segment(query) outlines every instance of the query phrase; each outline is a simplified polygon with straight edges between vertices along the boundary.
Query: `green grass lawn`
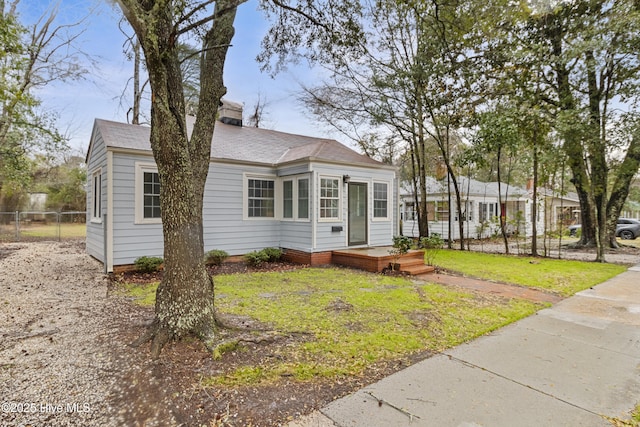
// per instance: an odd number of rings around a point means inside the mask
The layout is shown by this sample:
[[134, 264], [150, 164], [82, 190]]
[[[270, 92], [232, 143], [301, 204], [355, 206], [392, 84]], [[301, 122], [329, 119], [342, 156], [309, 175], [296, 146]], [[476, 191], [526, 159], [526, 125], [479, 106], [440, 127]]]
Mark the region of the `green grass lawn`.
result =
[[[205, 384], [243, 385], [273, 383], [285, 376], [302, 381], [323, 378], [331, 379], [362, 374], [364, 370], [376, 363], [403, 359], [414, 353], [426, 350], [439, 351], [475, 338], [533, 313], [545, 306], [518, 299], [510, 300], [457, 290], [434, 284], [417, 284], [408, 279], [335, 268], [305, 268], [292, 271], [215, 276], [217, 310], [222, 314], [247, 316], [265, 324], [280, 334], [302, 337], [287, 345], [277, 347], [260, 365], [244, 366], [219, 376], [207, 378]], [[135, 296], [141, 304], [153, 304], [155, 285], [145, 287], [129, 286], [129, 294]]]
[[[332, 379], [363, 374], [367, 368], [408, 358], [411, 354], [427, 350], [438, 351], [455, 346], [530, 315], [545, 306], [520, 299], [508, 299], [450, 288], [435, 284], [416, 282], [404, 277], [395, 277], [337, 268], [303, 268], [294, 271], [223, 275], [215, 276], [216, 306], [222, 315], [245, 316], [260, 322], [280, 335], [298, 337], [287, 344], [269, 348], [269, 355], [256, 365], [241, 366], [216, 376], [203, 379], [203, 385], [244, 385], [276, 383], [284, 377], [305, 381], [325, 378]], [[436, 264], [468, 275], [543, 289], [566, 296], [599, 283], [625, 270], [624, 266], [573, 261], [510, 256], [443, 250], [437, 254]], [[125, 284], [126, 292], [140, 304], [153, 305], [157, 283], [145, 286]]]
[[514, 284], [556, 292], [561, 295], [568, 296], [603, 282], [626, 270], [626, 266], [611, 264], [541, 258], [525, 257], [452, 250], [440, 250], [437, 255], [434, 263], [439, 267], [469, 276], [484, 279]]

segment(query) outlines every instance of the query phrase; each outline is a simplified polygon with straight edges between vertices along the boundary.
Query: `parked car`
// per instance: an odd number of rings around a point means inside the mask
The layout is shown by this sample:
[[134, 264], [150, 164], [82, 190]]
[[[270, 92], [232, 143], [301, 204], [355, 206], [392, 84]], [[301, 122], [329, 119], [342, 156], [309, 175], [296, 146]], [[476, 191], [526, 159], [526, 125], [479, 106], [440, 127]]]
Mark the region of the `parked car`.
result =
[[[615, 235], [620, 238], [624, 240], [631, 240], [635, 239], [640, 236], [640, 221], [635, 219], [618, 218], [617, 222]], [[579, 229], [581, 229], [581, 225], [579, 224], [568, 226], [570, 236], [576, 236]]]
[[574, 237], [577, 236], [578, 230], [582, 229], [580, 224], [576, 224], [568, 227], [569, 231], [569, 235]]
[[617, 222], [616, 231], [616, 236], [624, 240], [629, 240], [636, 239], [640, 234], [640, 220], [619, 218]]

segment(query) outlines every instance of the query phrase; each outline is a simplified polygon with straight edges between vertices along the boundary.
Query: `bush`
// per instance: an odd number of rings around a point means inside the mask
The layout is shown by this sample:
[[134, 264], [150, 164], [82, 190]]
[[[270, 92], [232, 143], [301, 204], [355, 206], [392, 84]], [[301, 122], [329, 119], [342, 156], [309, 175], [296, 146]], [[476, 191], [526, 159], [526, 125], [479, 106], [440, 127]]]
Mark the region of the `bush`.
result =
[[425, 251], [425, 262], [429, 265], [433, 265], [436, 256], [438, 252], [444, 246], [444, 241], [438, 233], [433, 233], [428, 237], [422, 237], [420, 240], [420, 245]]
[[422, 237], [420, 240], [420, 244], [421, 248], [428, 249], [440, 249], [444, 246], [444, 241], [441, 236], [437, 233], [433, 233], [428, 237]]
[[398, 235], [393, 237], [393, 247], [395, 248], [395, 252], [399, 254], [406, 254], [413, 245], [413, 239], [407, 236]]
[[134, 262], [137, 271], [145, 273], [149, 273], [157, 271], [163, 262], [163, 258], [159, 257], [150, 257], [144, 256], [136, 259]]
[[276, 262], [280, 260], [283, 255], [283, 251], [278, 248], [269, 247], [263, 249], [259, 251], [255, 251], [248, 253], [244, 256], [245, 261], [248, 265], [256, 267], [266, 262]]
[[264, 263], [269, 261], [269, 255], [263, 251], [253, 251], [244, 255], [245, 262], [250, 266], [257, 267]]
[[[390, 255], [392, 255], [396, 261], [403, 255], [407, 253], [412, 246], [414, 240], [407, 236], [398, 235], [393, 237], [393, 249], [389, 250]], [[391, 264], [391, 269], [394, 270], [396, 262]]]
[[281, 249], [272, 247], [267, 247], [269, 248], [265, 248], [260, 252], [264, 252], [268, 257], [268, 261], [271, 262], [275, 262], [280, 261], [283, 255], [283, 251]]
[[214, 249], [215, 250], [208, 251], [205, 255], [205, 264], [215, 265], [219, 266], [230, 256], [226, 251], [222, 250]]

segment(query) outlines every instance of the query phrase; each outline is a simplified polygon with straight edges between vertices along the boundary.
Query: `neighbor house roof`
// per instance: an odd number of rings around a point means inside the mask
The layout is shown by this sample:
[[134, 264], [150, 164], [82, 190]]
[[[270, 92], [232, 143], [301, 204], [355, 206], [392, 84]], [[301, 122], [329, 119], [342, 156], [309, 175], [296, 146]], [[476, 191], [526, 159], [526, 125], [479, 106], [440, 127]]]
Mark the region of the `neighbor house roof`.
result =
[[[462, 176], [457, 178], [460, 194], [488, 197], [498, 197], [498, 182], [484, 182]], [[433, 177], [426, 177], [426, 185], [427, 193], [432, 195], [439, 194], [446, 194], [448, 191], [447, 179], [438, 180]], [[527, 190], [513, 185], [509, 185], [505, 183], [501, 183], [501, 188], [502, 197], [516, 198], [527, 197]], [[402, 190], [402, 195], [410, 195], [414, 193], [409, 183], [404, 183]], [[453, 194], [453, 185], [451, 185], [451, 191]]]
[[[211, 159], [278, 165], [303, 160], [312, 160], [336, 163], [360, 164], [376, 167], [387, 167], [384, 164], [359, 153], [332, 139], [317, 138], [258, 128], [237, 126], [216, 122], [211, 148]], [[95, 119], [94, 132], [98, 132], [102, 135], [105, 145], [112, 148], [128, 149], [146, 151], [151, 151], [150, 142], [150, 130], [149, 126], [128, 124], [99, 119]], [[196, 118], [187, 116], [187, 123], [188, 131], [190, 134]]]
[[542, 187], [538, 187], [538, 197], [542, 197], [562, 199], [565, 201], [570, 202], [579, 203], [579, 197], [577, 193], [573, 192], [567, 192], [564, 194], [552, 189]]

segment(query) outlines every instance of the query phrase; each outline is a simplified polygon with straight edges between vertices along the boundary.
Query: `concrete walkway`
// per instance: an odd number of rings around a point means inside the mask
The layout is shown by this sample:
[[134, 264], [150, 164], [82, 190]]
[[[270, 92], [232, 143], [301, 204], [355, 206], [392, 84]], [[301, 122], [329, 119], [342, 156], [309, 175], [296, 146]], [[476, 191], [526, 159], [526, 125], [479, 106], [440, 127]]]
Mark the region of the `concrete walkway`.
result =
[[288, 424], [292, 426], [318, 427], [431, 426], [475, 426], [612, 426], [603, 416], [629, 419], [630, 412], [640, 400], [640, 264], [602, 284], [564, 300], [552, 307], [488, 335], [425, 360], [346, 397], [335, 401], [308, 417]]

